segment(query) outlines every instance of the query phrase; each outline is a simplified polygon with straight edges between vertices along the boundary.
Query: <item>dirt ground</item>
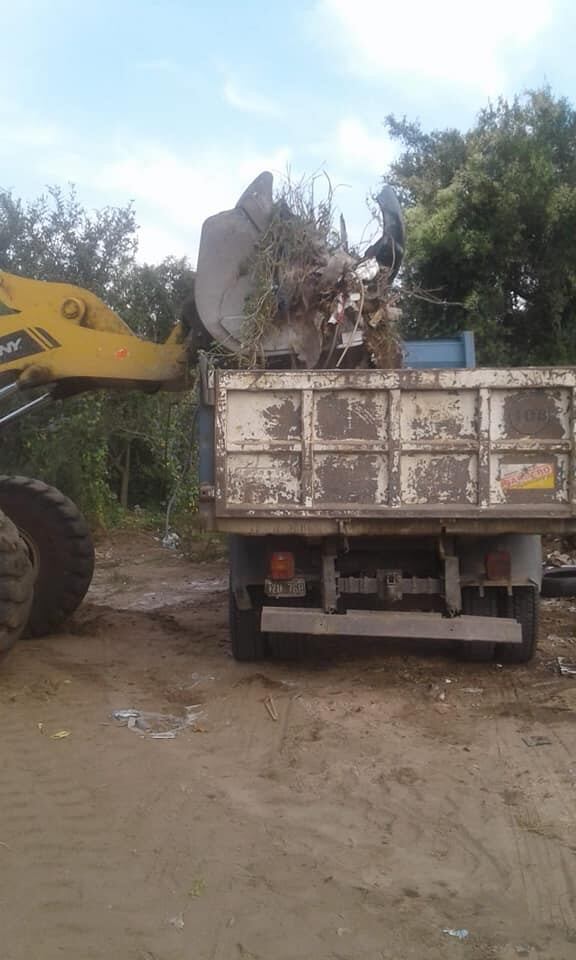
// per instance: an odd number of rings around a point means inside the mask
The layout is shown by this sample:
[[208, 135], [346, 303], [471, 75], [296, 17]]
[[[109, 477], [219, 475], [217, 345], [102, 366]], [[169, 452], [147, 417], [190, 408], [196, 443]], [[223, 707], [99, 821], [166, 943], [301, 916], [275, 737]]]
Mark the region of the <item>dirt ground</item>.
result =
[[[558, 676], [552, 668], [557, 655], [576, 656], [574, 600], [545, 602], [540, 656], [529, 668], [463, 664], [439, 650], [350, 643], [312, 647], [298, 664], [237, 665], [230, 656], [226, 624], [226, 571], [223, 564], [191, 563], [160, 547], [151, 537], [130, 535], [102, 545], [93, 591], [64, 634], [20, 644], [0, 666], [1, 771], [0, 776], [0, 960], [451, 960], [576, 959], [576, 680]], [[172, 739], [152, 739], [111, 719], [113, 710], [131, 708], [183, 716], [190, 705], [203, 715]], [[468, 929], [463, 941], [444, 931]]]

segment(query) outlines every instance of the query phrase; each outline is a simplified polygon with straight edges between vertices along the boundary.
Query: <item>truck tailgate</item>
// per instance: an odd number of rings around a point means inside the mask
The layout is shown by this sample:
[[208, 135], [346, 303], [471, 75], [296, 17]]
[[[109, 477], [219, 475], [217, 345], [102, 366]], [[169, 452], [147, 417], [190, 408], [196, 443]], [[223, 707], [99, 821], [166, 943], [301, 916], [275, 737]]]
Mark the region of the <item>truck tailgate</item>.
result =
[[215, 466], [214, 511], [217, 518], [333, 518], [341, 522], [349, 518], [528, 518], [535, 529], [546, 520], [569, 520], [576, 515], [574, 465], [576, 371], [572, 368], [510, 368], [465, 370], [217, 371], [214, 380], [215, 422]]

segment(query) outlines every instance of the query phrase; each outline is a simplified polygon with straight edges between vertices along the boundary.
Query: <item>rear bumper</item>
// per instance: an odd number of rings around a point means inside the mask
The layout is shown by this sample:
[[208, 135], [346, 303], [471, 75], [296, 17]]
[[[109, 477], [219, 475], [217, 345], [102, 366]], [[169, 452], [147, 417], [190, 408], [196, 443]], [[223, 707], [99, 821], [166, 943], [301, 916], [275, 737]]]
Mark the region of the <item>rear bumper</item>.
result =
[[522, 633], [520, 624], [512, 619], [470, 616], [447, 618], [435, 613], [419, 613], [376, 611], [350, 611], [345, 614], [327, 614], [320, 609], [308, 609], [274, 606], [263, 607], [261, 625], [262, 631], [266, 633], [289, 633], [325, 636], [363, 636], [380, 638], [446, 640], [467, 642], [508, 643], [522, 643]]

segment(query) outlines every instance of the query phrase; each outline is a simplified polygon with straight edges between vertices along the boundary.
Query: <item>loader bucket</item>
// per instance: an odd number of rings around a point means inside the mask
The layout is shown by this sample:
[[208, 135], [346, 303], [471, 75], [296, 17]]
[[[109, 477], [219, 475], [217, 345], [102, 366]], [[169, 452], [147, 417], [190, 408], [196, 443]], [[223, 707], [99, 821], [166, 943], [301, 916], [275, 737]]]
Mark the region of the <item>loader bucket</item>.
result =
[[209, 218], [204, 222], [201, 234], [195, 288], [196, 306], [203, 325], [213, 339], [233, 352], [240, 350], [240, 333], [244, 318], [245, 303], [251, 287], [251, 277], [247, 266], [256, 244], [270, 222], [273, 200], [273, 178], [271, 173], [263, 172], [253, 181], [240, 198], [234, 209], [219, 213]]

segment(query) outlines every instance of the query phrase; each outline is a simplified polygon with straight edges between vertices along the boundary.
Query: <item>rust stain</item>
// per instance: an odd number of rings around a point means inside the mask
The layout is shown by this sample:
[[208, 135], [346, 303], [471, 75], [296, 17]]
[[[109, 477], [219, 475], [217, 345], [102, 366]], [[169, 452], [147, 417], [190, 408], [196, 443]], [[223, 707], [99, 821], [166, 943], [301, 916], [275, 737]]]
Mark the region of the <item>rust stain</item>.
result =
[[382, 439], [386, 431], [386, 411], [387, 403], [385, 395], [372, 392], [362, 393], [357, 391], [342, 395], [334, 391], [317, 394], [316, 403], [316, 432], [319, 440], [375, 440]]
[[314, 488], [314, 500], [319, 503], [346, 503], [371, 504], [384, 502], [379, 482], [379, 476], [382, 470], [382, 459], [375, 455], [327, 455], [317, 455]]
[[478, 419], [478, 398], [474, 392], [446, 390], [442, 391], [411, 391], [402, 395], [403, 422], [403, 434], [406, 439], [420, 440], [471, 439], [477, 437], [479, 426]]
[[227, 473], [226, 496], [227, 503], [238, 505], [255, 505], [263, 507], [285, 504], [297, 505], [300, 498], [300, 456], [296, 454], [288, 454], [276, 453], [272, 455], [260, 453], [251, 455], [239, 454], [229, 460]]
[[300, 436], [301, 422], [301, 415], [300, 396], [293, 398], [287, 397], [283, 400], [264, 408], [262, 415], [265, 426], [266, 435], [272, 439], [279, 440], [288, 439], [296, 439]]
[[446, 454], [437, 456], [422, 455], [407, 459], [404, 464], [403, 500], [407, 503], [452, 503], [456, 504], [477, 502], [477, 483], [474, 478], [474, 462], [470, 456], [459, 456]]
[[560, 439], [565, 437], [566, 431], [562, 418], [562, 396], [560, 391], [530, 390], [512, 391], [505, 397], [503, 413], [505, 434], [506, 438], [523, 437], [535, 437], [545, 439]]

